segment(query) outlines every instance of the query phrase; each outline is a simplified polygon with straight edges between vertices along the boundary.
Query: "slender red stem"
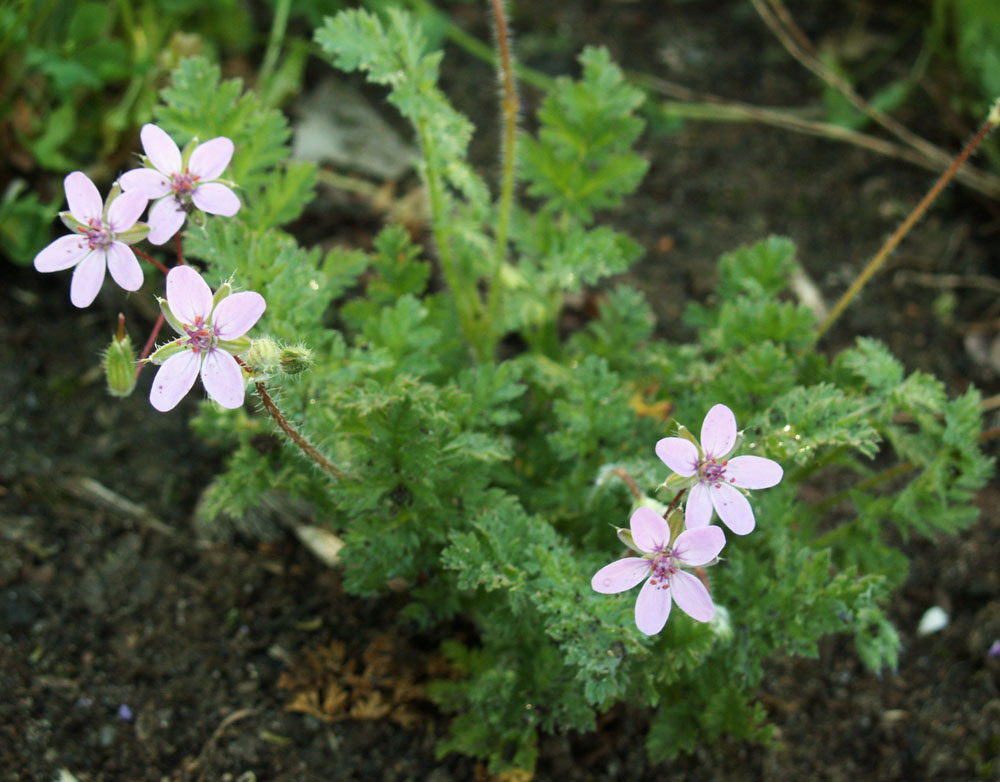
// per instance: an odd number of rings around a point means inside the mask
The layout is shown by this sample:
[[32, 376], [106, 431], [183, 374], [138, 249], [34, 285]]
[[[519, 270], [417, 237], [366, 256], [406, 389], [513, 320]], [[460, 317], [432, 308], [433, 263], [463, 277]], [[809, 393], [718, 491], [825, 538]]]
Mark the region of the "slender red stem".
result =
[[133, 247], [132, 246], [132, 251], [137, 255], [151, 263], [155, 266], [162, 272], [165, 274], [168, 272], [168, 269], [156, 259], [144, 252]]
[[632, 477], [624, 470], [620, 468], [615, 468], [614, 473], [623, 480], [628, 487], [631, 493], [636, 500], [641, 499], [642, 493]]
[[664, 518], [668, 517], [672, 511], [676, 508], [680, 501], [683, 495], [686, 491], [686, 489], [681, 489], [674, 498], [664, 515]]
[[139, 358], [136, 369], [136, 377], [138, 377], [142, 369], [145, 365], [145, 360], [149, 355], [152, 349], [154, 343], [165, 320], [164, 316], [161, 312], [158, 318]]
[[182, 243], [180, 231], [175, 234], [175, 246], [177, 257], [177, 261], [178, 265], [184, 265], [185, 262], [182, 250]]

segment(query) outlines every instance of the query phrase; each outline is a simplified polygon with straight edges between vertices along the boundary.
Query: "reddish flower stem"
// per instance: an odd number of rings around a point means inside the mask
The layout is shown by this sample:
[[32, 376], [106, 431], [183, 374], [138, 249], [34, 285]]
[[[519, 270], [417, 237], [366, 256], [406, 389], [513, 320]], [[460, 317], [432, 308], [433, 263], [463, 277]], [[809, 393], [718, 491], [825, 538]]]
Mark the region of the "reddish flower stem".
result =
[[132, 251], [137, 255], [151, 263], [162, 272], [165, 274], [169, 271], [167, 268], [153, 257], [142, 251], [132, 247]]
[[[277, 406], [269, 394], [263, 382], [256, 382], [256, 389], [266, 409], [279, 427], [300, 449], [304, 454], [337, 480], [343, 480], [343, 473], [310, 443], [306, 438], [293, 427]], [[244, 363], [237, 358], [238, 363], [245, 367]]]
[[620, 468], [615, 468], [614, 473], [624, 481], [635, 499], [641, 499], [642, 493], [632, 477], [624, 470]]
[[136, 377], [138, 377], [142, 369], [145, 365], [145, 360], [151, 352], [154, 343], [165, 320], [164, 316], [161, 312], [145, 345], [137, 363], [136, 372]]
[[180, 231], [175, 234], [175, 246], [177, 258], [177, 265], [184, 265], [185, 262], [182, 250], [182, 243]]
[[683, 495], [686, 491], [686, 489], [681, 489], [674, 498], [663, 517], [667, 518], [670, 514], [678, 505]]

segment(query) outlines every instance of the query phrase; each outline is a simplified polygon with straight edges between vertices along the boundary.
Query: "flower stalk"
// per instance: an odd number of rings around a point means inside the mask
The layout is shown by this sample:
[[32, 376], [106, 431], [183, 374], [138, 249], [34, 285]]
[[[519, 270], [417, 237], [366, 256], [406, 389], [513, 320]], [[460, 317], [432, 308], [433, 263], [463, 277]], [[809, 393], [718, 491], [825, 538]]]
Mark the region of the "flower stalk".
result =
[[814, 341], [818, 341], [824, 335], [871, 278], [938, 197], [943, 189], [982, 142], [1000, 122], [1000, 100], [998, 100], [987, 119], [978, 131], [902, 223], [872, 258], [816, 330]]
[[275, 403], [263, 382], [257, 382], [255, 386], [258, 394], [266, 409], [280, 429], [294, 442], [307, 457], [338, 481], [343, 479], [343, 473], [299, 432], [294, 428]]

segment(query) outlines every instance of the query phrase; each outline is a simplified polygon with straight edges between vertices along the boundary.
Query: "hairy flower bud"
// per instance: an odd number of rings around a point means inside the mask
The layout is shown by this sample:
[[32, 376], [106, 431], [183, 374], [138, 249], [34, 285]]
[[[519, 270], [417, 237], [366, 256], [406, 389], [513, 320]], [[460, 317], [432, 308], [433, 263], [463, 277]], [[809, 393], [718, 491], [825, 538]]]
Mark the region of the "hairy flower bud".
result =
[[276, 342], [269, 338], [253, 339], [250, 347], [243, 356], [243, 360], [254, 374], [260, 376], [273, 374], [279, 371], [279, 363], [281, 350]]
[[284, 348], [280, 351], [279, 360], [281, 371], [287, 374], [297, 374], [306, 371], [313, 364], [312, 351], [302, 346], [293, 346]]
[[124, 333], [124, 317], [119, 314], [119, 325], [118, 332], [111, 342], [104, 355], [104, 367], [109, 393], [114, 396], [122, 398], [129, 396], [135, 388], [136, 382], [136, 356], [129, 336]]

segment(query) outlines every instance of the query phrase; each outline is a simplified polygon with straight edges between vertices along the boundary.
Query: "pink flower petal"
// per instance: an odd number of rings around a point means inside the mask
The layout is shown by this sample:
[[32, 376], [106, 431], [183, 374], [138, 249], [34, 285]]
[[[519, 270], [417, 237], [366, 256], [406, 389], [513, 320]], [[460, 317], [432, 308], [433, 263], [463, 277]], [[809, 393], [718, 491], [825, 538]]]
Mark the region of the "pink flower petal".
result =
[[686, 439], [678, 437], [669, 437], [660, 440], [656, 443], [655, 450], [656, 454], [673, 472], [686, 477], [693, 475], [696, 471], [699, 460], [699, 454], [695, 445]]
[[134, 252], [126, 244], [119, 242], [113, 242], [108, 246], [107, 257], [108, 269], [113, 279], [119, 286], [128, 291], [134, 291], [139, 289], [143, 282], [143, 273]]
[[707, 526], [711, 520], [713, 507], [711, 495], [707, 486], [701, 482], [690, 489], [685, 509], [686, 529], [693, 529]]
[[630, 527], [632, 534], [633, 541], [643, 552], [652, 552], [662, 550], [668, 546], [670, 538], [670, 529], [666, 521], [657, 513], [648, 507], [640, 507], [632, 515], [630, 519]]
[[108, 225], [111, 231], [117, 233], [126, 231], [136, 223], [146, 207], [148, 200], [145, 194], [136, 190], [128, 192], [123, 192], [110, 204], [107, 217]]
[[682, 610], [694, 619], [701, 622], [709, 622], [715, 614], [714, 604], [708, 591], [697, 577], [684, 571], [677, 571], [670, 578], [670, 585], [674, 600]]
[[600, 569], [593, 577], [591, 583], [593, 589], [599, 593], [608, 594], [618, 593], [630, 589], [639, 583], [649, 574], [651, 567], [651, 561], [647, 559], [631, 557], [616, 561]]
[[186, 218], [186, 212], [179, 205], [176, 199], [172, 196], [166, 196], [155, 202], [151, 208], [147, 219], [150, 226], [150, 230], [146, 240], [155, 245], [161, 245], [171, 238], [182, 226]]
[[213, 299], [211, 290], [199, 273], [189, 266], [176, 266], [168, 272], [166, 280], [166, 292], [168, 305], [174, 316], [184, 324], [191, 325], [198, 319], [206, 320], [212, 311]]
[[162, 197], [171, 191], [171, 182], [168, 176], [155, 169], [149, 168], [136, 168], [125, 173], [117, 180], [124, 191], [137, 191], [143, 193], [150, 201]]
[[197, 376], [201, 361], [201, 357], [190, 350], [185, 350], [168, 358], [159, 368], [154, 378], [149, 398], [152, 406], [160, 412], [166, 412], [174, 408], [192, 387]]
[[51, 243], [36, 255], [34, 262], [35, 269], [40, 272], [51, 272], [63, 270], [75, 265], [90, 252], [87, 239], [79, 235], [68, 235], [59, 238]]
[[216, 179], [225, 169], [231, 160], [234, 150], [233, 142], [228, 138], [220, 136], [198, 145], [191, 154], [188, 167], [191, 174], [198, 176], [200, 180], [205, 182]]
[[93, 302], [103, 283], [106, 267], [106, 256], [104, 251], [98, 250], [92, 252], [76, 266], [71, 283], [70, 295], [71, 301], [76, 307], [81, 308], [87, 307]]
[[168, 134], [157, 126], [152, 124], [145, 124], [141, 130], [140, 136], [144, 150], [151, 163], [161, 172], [169, 176], [180, 172], [181, 166], [181, 154], [177, 145]]
[[71, 214], [79, 221], [86, 224], [93, 220], [100, 221], [103, 211], [103, 201], [98, 190], [91, 180], [82, 172], [77, 171], [69, 174], [64, 181], [64, 186]]
[[654, 585], [650, 579], [644, 584], [637, 598], [635, 606], [635, 618], [638, 629], [646, 635], [654, 635], [660, 632], [666, 624], [671, 608], [671, 601], [670, 590], [667, 584], [660, 582]]
[[731, 410], [723, 404], [717, 404], [710, 409], [703, 422], [700, 441], [702, 447], [707, 457], [720, 457], [728, 453], [733, 447], [736, 441], [737, 431], [735, 417]]
[[673, 555], [686, 566], [695, 567], [707, 564], [716, 558], [726, 543], [724, 532], [717, 526], [704, 526], [683, 531], [677, 538], [673, 551]]
[[736, 486], [748, 489], [763, 489], [775, 486], [783, 479], [783, 468], [775, 461], [762, 457], [747, 455], [733, 458], [728, 463], [725, 470], [726, 479], [732, 482]]
[[726, 484], [709, 488], [712, 502], [722, 521], [735, 533], [739, 535], [746, 535], [755, 528], [755, 520], [753, 511], [748, 500], [738, 489]]
[[250, 291], [245, 291], [230, 295], [222, 300], [216, 307], [212, 316], [212, 323], [216, 330], [217, 336], [222, 340], [233, 340], [245, 334], [260, 318], [266, 307], [266, 302], [260, 294]]
[[202, 382], [209, 396], [223, 407], [230, 409], [239, 408], [243, 403], [245, 395], [245, 384], [242, 371], [234, 358], [223, 350], [211, 349], [202, 364], [201, 374]]
[[192, 191], [192, 199], [195, 205], [204, 212], [225, 216], [235, 215], [239, 210], [241, 205], [239, 199], [230, 188], [220, 183], [209, 182], [198, 186]]

